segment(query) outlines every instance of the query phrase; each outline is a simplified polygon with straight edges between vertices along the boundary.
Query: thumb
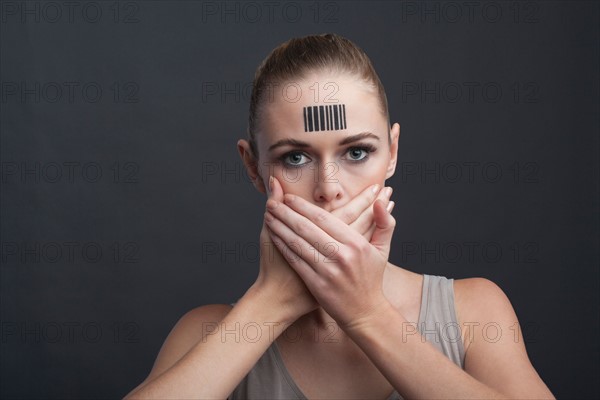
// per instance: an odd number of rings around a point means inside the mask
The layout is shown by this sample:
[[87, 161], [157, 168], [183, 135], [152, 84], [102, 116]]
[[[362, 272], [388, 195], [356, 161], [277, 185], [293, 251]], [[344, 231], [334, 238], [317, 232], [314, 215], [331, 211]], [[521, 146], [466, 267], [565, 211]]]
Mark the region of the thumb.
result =
[[[267, 184], [267, 200], [271, 199], [275, 200], [279, 202], [283, 202], [284, 196], [283, 190], [279, 182], [274, 176], [270, 175]], [[266, 223], [263, 219], [263, 231], [266, 227]], [[266, 205], [265, 208], [266, 211]]]
[[374, 204], [373, 208], [374, 210], [374, 218], [375, 228], [370, 243], [374, 246], [379, 249], [382, 254], [387, 258], [389, 257], [391, 242], [396, 223], [394, 217], [387, 211], [384, 202], [378, 198]]
[[284, 193], [282, 188], [277, 178], [271, 175], [269, 185], [270, 189], [269, 198], [275, 200], [279, 202], [283, 202], [284, 200]]

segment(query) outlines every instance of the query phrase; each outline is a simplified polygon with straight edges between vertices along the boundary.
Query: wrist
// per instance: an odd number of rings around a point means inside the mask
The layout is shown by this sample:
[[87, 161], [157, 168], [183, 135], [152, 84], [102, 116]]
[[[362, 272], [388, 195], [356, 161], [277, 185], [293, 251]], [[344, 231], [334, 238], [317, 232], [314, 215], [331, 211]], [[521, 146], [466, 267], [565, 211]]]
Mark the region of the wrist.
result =
[[301, 315], [299, 311], [294, 309], [291, 301], [288, 302], [281, 298], [281, 294], [275, 289], [270, 288], [265, 285], [261, 285], [254, 283], [246, 292], [240, 300], [246, 303], [251, 304], [256, 313], [275, 322], [281, 323], [286, 328], [298, 319]]
[[362, 312], [358, 315], [348, 322], [340, 326], [350, 337], [357, 337], [363, 335], [370, 334], [372, 330], [376, 330], [383, 326], [385, 326], [390, 319], [390, 315], [394, 314], [397, 312], [387, 298], [383, 297], [375, 302], [368, 310]]

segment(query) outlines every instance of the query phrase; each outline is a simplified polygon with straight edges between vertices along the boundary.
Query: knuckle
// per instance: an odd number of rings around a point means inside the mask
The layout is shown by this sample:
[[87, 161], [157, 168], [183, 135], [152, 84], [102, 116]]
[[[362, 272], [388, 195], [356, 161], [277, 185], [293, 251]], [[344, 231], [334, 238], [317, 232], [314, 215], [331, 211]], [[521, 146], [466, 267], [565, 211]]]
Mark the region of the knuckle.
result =
[[351, 261], [356, 258], [354, 254], [356, 253], [349, 248], [345, 250], [347, 251], [338, 251], [336, 257], [339, 263], [345, 266], [346, 266], [350, 265]]
[[357, 217], [356, 212], [355, 212], [352, 210], [344, 210], [343, 214], [342, 215], [343, 221], [347, 223], [353, 222]]
[[314, 218], [315, 222], [322, 222], [326, 220], [328, 216], [326, 211], [321, 211], [317, 213]]
[[330, 281], [331, 282], [337, 280], [339, 276], [339, 269], [337, 268], [328, 268], [323, 272], [323, 276], [326, 281]]
[[300, 220], [302, 221], [297, 222], [295, 228], [296, 233], [301, 236], [304, 234], [308, 233], [309, 229], [310, 229], [309, 226], [308, 222], [304, 220]]
[[370, 243], [365, 240], [364, 241], [360, 241], [362, 242], [358, 245], [358, 250], [360, 254], [366, 254], [370, 249]]

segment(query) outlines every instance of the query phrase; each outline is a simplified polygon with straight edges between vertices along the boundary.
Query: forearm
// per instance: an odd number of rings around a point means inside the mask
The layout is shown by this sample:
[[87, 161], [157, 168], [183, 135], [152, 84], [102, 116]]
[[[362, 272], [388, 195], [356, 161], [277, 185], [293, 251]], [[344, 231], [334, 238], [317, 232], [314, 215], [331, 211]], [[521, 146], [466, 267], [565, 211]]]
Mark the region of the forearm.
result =
[[372, 318], [345, 331], [371, 360], [397, 391], [405, 398], [432, 398], [465, 399], [469, 398], [488, 399], [506, 399], [507, 397], [485, 384], [477, 380], [463, 370], [424, 339], [404, 317], [388, 303]]
[[170, 368], [135, 392], [130, 394], [126, 399], [196, 399], [225, 398], [230, 394], [277, 337], [293, 322], [288, 316], [282, 314], [269, 303], [269, 298], [256, 291], [249, 290], [219, 324], [211, 324], [208, 334], [201, 340], [184, 356]]

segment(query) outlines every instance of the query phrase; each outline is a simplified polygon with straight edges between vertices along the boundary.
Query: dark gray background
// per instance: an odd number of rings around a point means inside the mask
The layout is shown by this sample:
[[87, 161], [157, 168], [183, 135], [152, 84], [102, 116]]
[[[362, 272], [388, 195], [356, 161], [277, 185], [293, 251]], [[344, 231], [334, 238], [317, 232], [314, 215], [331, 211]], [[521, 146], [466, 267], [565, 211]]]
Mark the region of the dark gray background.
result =
[[256, 67], [272, 48], [292, 37], [333, 31], [351, 39], [369, 54], [387, 91], [391, 121], [401, 123], [398, 169], [387, 184], [394, 187], [396, 226], [390, 261], [412, 271], [456, 278], [483, 276], [497, 283], [509, 296], [520, 320], [531, 362], [558, 398], [598, 398], [598, 198], [599, 4], [591, 1], [487, 2], [460, 2], [274, 2], [271, 21], [266, 3], [227, 2], [231, 14], [220, 14], [225, 3], [192, 1], [73, 2], [73, 15], [63, 3], [2, 1], [1, 7], [1, 220], [1, 317], [2, 321], [1, 394], [3, 398], [121, 398], [146, 377], [167, 334], [182, 314], [202, 304], [234, 302], [258, 276], [256, 250], [265, 198], [249, 184], [234, 144], [245, 135], [250, 87]]

